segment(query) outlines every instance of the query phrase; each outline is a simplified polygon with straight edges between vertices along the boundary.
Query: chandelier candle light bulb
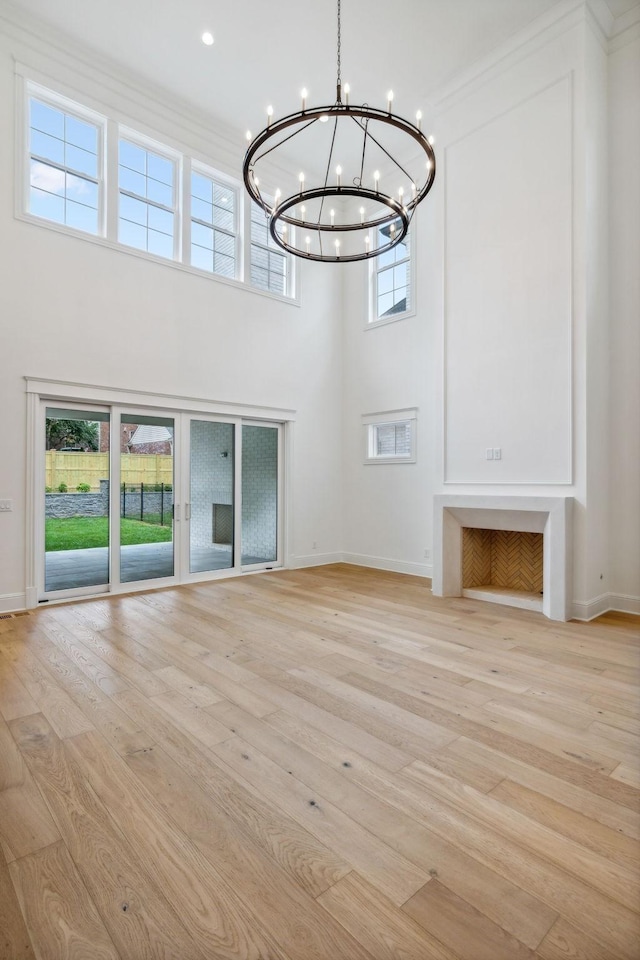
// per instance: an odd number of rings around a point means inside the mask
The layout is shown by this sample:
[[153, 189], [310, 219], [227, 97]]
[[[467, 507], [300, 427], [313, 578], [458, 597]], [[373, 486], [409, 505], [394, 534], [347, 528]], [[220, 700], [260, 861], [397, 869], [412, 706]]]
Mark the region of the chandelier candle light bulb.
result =
[[341, 184], [342, 167], [339, 164], [336, 168], [337, 184], [338, 188], [340, 188]]
[[387, 96], [387, 111], [390, 115], [392, 111], [392, 105], [394, 97], [394, 94], [392, 90], [389, 90]]
[[301, 92], [302, 104], [302, 111], [303, 113], [306, 109], [306, 102], [308, 94], [307, 87], [303, 88]]
[[271, 123], [273, 116], [273, 112], [274, 112], [272, 104], [267, 107], [267, 127], [269, 127]]
[[345, 101], [345, 105], [348, 106], [349, 104], [350, 85], [346, 82], [344, 86]]

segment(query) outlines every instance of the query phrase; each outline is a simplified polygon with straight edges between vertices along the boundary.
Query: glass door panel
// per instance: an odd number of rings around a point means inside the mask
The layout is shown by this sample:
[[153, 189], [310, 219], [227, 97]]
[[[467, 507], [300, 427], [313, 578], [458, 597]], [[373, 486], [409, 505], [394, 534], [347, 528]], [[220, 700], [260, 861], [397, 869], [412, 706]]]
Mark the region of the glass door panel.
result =
[[234, 424], [190, 419], [190, 444], [189, 539], [189, 573], [197, 573], [232, 568], [234, 564]]
[[174, 418], [127, 414], [122, 414], [120, 432], [120, 581], [124, 583], [170, 577], [174, 575], [173, 508], [174, 494]]
[[73, 408], [58, 408], [47, 406], [45, 410], [45, 535], [44, 539], [45, 561], [44, 589], [46, 593], [109, 585], [109, 465], [110, 415], [107, 411]]
[[241, 560], [243, 566], [276, 562], [278, 554], [278, 470], [279, 431], [277, 426], [242, 425], [242, 468], [241, 487], [242, 491]]

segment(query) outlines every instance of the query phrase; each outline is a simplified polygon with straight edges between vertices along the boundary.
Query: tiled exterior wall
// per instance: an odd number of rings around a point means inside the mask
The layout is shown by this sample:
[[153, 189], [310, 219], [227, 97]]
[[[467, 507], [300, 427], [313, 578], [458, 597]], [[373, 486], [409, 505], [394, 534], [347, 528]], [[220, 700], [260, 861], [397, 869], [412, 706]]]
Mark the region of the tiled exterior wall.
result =
[[250, 426], [244, 426], [243, 430], [242, 451], [242, 551], [244, 557], [259, 558], [263, 560], [275, 560], [277, 555], [277, 530], [278, 480], [277, 473], [278, 451], [278, 430], [273, 428]]
[[233, 433], [234, 428], [232, 424], [216, 423], [204, 421], [191, 421], [191, 543], [195, 546], [208, 546], [213, 542], [213, 503], [229, 504], [233, 503], [233, 464], [234, 460]]

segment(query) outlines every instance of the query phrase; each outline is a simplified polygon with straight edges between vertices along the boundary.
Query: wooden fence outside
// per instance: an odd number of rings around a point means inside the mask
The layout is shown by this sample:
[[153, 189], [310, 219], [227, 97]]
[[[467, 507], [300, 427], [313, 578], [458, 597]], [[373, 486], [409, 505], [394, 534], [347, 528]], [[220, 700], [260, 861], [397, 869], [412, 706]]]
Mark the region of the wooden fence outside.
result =
[[[80, 483], [88, 483], [93, 491], [99, 491], [101, 481], [109, 478], [109, 454], [103, 453], [63, 452], [49, 449], [46, 453], [46, 486], [55, 491], [61, 483], [66, 483], [69, 492], [74, 492]], [[173, 458], [167, 455], [147, 454], [122, 454], [120, 482], [128, 484], [173, 484]]]

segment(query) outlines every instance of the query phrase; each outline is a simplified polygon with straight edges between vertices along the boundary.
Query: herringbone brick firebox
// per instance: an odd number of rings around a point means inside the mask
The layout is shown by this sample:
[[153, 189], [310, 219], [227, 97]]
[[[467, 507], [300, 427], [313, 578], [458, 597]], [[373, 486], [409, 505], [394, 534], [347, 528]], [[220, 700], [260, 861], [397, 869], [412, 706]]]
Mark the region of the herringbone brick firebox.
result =
[[464, 589], [486, 586], [541, 594], [543, 589], [543, 535], [539, 533], [471, 528], [464, 527], [462, 531], [462, 585]]

